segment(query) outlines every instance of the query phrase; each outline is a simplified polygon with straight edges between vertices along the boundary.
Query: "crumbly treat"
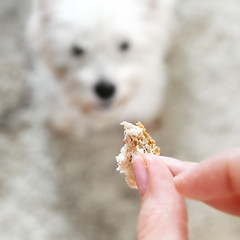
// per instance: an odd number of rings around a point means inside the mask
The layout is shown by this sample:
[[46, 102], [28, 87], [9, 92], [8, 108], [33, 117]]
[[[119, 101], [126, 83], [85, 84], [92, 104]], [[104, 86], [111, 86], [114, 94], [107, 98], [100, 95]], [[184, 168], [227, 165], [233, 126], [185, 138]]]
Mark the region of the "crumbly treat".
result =
[[120, 171], [120, 173], [124, 173], [126, 177], [126, 181], [130, 188], [137, 188], [133, 169], [132, 160], [135, 156], [145, 153], [152, 153], [158, 156], [159, 156], [160, 152], [160, 148], [156, 146], [155, 142], [147, 132], [143, 125], [139, 122], [134, 125], [125, 121], [120, 124], [123, 125], [125, 129], [124, 134], [124, 142], [123, 140], [124, 145], [122, 148], [120, 153], [116, 158], [118, 165], [117, 171]]

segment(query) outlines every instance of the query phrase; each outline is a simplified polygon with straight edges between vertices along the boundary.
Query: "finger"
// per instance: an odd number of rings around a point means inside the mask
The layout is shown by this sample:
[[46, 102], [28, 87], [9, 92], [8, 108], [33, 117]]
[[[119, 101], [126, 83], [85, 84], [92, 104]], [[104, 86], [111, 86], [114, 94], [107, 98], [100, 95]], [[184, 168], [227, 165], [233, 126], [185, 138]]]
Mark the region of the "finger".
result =
[[169, 169], [174, 177], [185, 171], [192, 168], [193, 167], [199, 164], [200, 163], [190, 162], [186, 162], [178, 160], [173, 158], [166, 157], [160, 156], [161, 159]]
[[229, 197], [236, 194], [240, 194], [240, 149], [235, 149], [233, 150], [229, 150], [215, 156], [190, 169], [175, 177], [175, 185], [178, 191], [183, 195], [190, 198], [203, 201], [207, 201], [220, 198]]
[[219, 210], [233, 215], [240, 216], [240, 197], [239, 195], [235, 195], [230, 197], [220, 199], [216, 199], [204, 202], [207, 204]]
[[[137, 185], [141, 188], [142, 202], [137, 231], [138, 236], [138, 240], [173, 240], [171, 239], [180, 240], [187, 240], [187, 215], [184, 200], [176, 190], [173, 181], [173, 177], [171, 173], [159, 157], [148, 154], [135, 158], [133, 164]], [[143, 177], [144, 173], [146, 177]], [[145, 183], [141, 182], [145, 180]]]

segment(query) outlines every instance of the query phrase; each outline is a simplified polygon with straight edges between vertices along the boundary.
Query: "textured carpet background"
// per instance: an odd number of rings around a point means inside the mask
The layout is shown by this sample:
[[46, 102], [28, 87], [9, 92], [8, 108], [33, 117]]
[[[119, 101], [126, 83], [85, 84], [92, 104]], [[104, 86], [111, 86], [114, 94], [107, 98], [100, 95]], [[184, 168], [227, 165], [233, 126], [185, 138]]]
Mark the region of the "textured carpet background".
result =
[[[2, 0], [0, 7], [0, 182], [0, 240], [74, 240], [97, 239], [101, 240], [112, 239], [118, 240], [127, 239], [135, 239], [135, 230], [140, 203], [140, 199], [137, 192], [127, 188], [122, 176], [115, 172], [116, 165], [114, 158], [119, 152], [122, 142], [122, 129], [118, 127], [79, 142], [72, 139], [59, 139], [51, 135], [43, 125], [38, 123], [38, 116], [35, 108], [31, 105], [32, 97], [25, 75], [26, 61], [26, 47], [24, 43], [24, 30], [30, 3], [26, 0]], [[161, 128], [151, 133], [161, 148], [162, 154], [188, 161], [199, 161], [221, 150], [240, 145], [240, 43], [240, 0], [210, 0], [206, 1], [188, 0], [180, 0], [176, 9], [177, 24], [172, 48], [167, 60], [169, 76], [169, 84]], [[221, 240], [229, 239], [236, 240], [240, 238], [240, 219], [221, 213], [195, 201], [187, 201], [189, 211], [190, 229], [190, 239]]]

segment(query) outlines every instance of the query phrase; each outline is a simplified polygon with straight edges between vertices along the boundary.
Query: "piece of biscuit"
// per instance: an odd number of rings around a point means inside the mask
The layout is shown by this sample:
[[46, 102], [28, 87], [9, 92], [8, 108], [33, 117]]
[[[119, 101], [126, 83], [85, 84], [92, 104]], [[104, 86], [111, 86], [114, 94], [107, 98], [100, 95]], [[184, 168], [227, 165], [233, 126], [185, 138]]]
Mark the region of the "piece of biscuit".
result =
[[127, 184], [132, 188], [137, 188], [133, 168], [132, 161], [135, 155], [136, 156], [145, 153], [150, 153], [154, 154], [158, 156], [160, 155], [160, 151], [159, 147], [156, 146], [155, 142], [147, 132], [143, 125], [139, 122], [135, 125], [125, 121], [120, 124], [124, 126], [125, 131], [124, 132], [124, 139], [123, 141], [124, 145], [122, 148], [120, 153], [116, 158], [118, 165], [117, 171], [121, 173], [125, 174]]

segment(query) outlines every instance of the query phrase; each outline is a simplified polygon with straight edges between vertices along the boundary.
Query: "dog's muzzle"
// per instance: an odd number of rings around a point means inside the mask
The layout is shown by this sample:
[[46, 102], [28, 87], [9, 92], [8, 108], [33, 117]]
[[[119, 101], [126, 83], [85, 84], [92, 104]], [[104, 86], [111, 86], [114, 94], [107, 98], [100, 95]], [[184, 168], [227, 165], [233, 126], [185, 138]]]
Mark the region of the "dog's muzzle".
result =
[[102, 100], [110, 100], [113, 96], [116, 90], [115, 86], [111, 83], [105, 80], [102, 80], [100, 81], [95, 85], [94, 90], [97, 96]]

